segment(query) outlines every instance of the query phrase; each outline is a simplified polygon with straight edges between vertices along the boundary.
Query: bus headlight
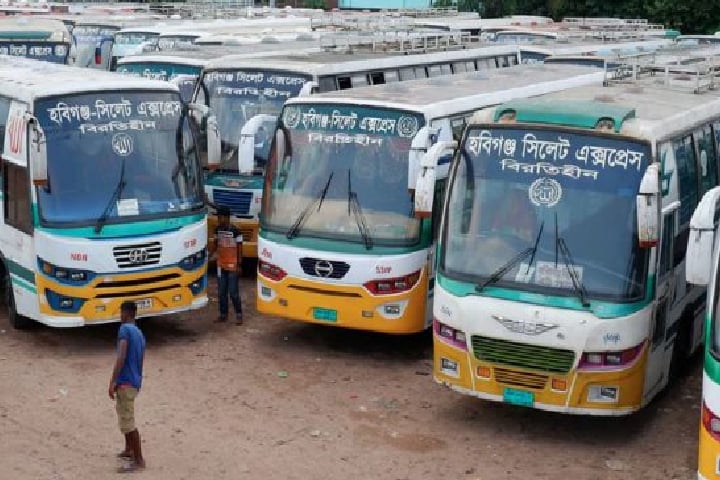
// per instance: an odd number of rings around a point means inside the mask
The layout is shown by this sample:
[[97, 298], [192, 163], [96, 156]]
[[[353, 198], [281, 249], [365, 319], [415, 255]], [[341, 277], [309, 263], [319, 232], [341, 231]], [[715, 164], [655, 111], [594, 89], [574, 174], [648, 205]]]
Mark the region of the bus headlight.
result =
[[69, 284], [83, 284], [93, 279], [95, 274], [91, 271], [61, 267], [57, 266], [38, 257], [38, 263], [39, 271], [43, 272], [44, 274], [57, 280], [62, 283]]
[[583, 352], [578, 368], [587, 370], [598, 369], [613, 369], [627, 366], [635, 362], [642, 352], [645, 342], [636, 346], [620, 351], [592, 352]]
[[463, 350], [467, 350], [466, 336], [464, 332], [442, 323], [435, 319], [433, 319], [433, 328], [435, 336], [454, 347]]
[[197, 252], [187, 256], [180, 261], [180, 267], [185, 270], [194, 270], [201, 267], [205, 262], [207, 249], [203, 248]]
[[383, 295], [403, 293], [413, 288], [417, 283], [420, 277], [421, 271], [418, 270], [410, 274], [400, 277], [384, 279], [373, 280], [365, 283], [363, 286], [374, 295]]

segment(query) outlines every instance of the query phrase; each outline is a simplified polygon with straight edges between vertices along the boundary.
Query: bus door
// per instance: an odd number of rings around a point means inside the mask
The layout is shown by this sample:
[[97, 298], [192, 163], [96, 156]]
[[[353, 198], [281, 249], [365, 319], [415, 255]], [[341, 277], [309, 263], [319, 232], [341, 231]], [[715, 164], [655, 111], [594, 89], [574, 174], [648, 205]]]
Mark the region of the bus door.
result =
[[656, 281], [654, 307], [649, 340], [647, 372], [645, 384], [645, 396], [655, 390], [663, 384], [667, 364], [672, 354], [672, 348], [667, 347], [667, 334], [671, 326], [669, 324], [673, 317], [671, 313], [676, 295], [677, 287], [674, 256], [677, 231], [677, 214], [681, 202], [673, 202], [662, 210], [661, 217], [661, 235], [658, 252], [658, 259], [656, 267]]

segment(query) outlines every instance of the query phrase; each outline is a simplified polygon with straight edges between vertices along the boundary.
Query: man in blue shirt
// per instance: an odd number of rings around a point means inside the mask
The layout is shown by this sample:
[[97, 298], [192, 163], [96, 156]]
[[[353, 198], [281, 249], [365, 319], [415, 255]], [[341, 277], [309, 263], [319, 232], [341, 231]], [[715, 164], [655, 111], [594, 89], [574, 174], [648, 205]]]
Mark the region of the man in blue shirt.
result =
[[119, 427], [125, 438], [125, 449], [117, 456], [129, 459], [131, 463], [119, 469], [120, 473], [131, 472], [145, 467], [145, 462], [142, 456], [140, 435], [135, 425], [134, 408], [134, 401], [141, 387], [145, 344], [144, 335], [135, 323], [135, 317], [137, 310], [136, 304], [131, 301], [124, 301], [121, 306], [121, 325], [118, 332], [117, 349], [117, 355], [109, 386], [108, 393], [111, 399], [115, 400]]

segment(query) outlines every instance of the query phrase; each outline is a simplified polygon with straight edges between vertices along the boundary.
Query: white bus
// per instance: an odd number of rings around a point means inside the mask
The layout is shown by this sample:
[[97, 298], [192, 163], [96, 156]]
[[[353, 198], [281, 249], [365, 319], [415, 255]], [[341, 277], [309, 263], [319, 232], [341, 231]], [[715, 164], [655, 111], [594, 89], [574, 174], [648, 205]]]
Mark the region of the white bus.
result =
[[[332, 92], [288, 100], [282, 111], [265, 178], [258, 249], [257, 306], [260, 312], [298, 321], [391, 333], [409, 333], [421, 331], [431, 323], [431, 303], [435, 282], [434, 253], [441, 212], [440, 203], [423, 219], [414, 218], [412, 194], [423, 151], [442, 146], [460, 134], [467, 118], [476, 110], [510, 100], [603, 81], [603, 71], [575, 66], [528, 65], [455, 76], [448, 76]], [[443, 148], [436, 178], [432, 186], [439, 198], [453, 151]]]
[[[405, 55], [399, 52], [350, 53], [314, 52], [274, 56], [271, 62], [261, 62], [242, 56], [227, 56], [207, 63], [197, 87], [193, 102], [207, 107], [219, 126], [222, 142], [222, 166], [207, 178], [206, 191], [209, 201], [215, 205], [230, 207], [234, 222], [241, 230], [246, 240], [243, 245], [245, 259], [257, 258], [257, 233], [263, 173], [269, 149], [269, 135], [274, 129], [277, 116], [287, 99], [316, 92], [327, 92], [371, 85], [400, 82], [414, 79], [488, 70], [515, 65], [519, 62], [517, 46], [493, 46], [485, 48], [462, 49], [436, 53]], [[214, 221], [212, 215], [208, 220], [211, 229]]]
[[[123, 300], [136, 300], [141, 316], [167, 314], [206, 306], [207, 224], [202, 195], [202, 171], [193, 129], [176, 87], [169, 83], [8, 57], [0, 57], [0, 128], [3, 162], [0, 219], [0, 272], [11, 324], [19, 329], [34, 321], [58, 328], [117, 321]], [[218, 151], [217, 136], [209, 133], [210, 152]]]
[[467, 127], [450, 174], [440, 241], [434, 311], [434, 378], [459, 392], [485, 399], [558, 412], [591, 415], [624, 415], [642, 408], [661, 390], [703, 339], [701, 324], [706, 292], [685, 282], [686, 249], [691, 215], [703, 193], [718, 184], [718, 149], [716, 128], [720, 125], [720, 94], [712, 86], [717, 72], [711, 65], [688, 58], [676, 64], [626, 64], [607, 74], [606, 86], [592, 85], [505, 104], [478, 114]]

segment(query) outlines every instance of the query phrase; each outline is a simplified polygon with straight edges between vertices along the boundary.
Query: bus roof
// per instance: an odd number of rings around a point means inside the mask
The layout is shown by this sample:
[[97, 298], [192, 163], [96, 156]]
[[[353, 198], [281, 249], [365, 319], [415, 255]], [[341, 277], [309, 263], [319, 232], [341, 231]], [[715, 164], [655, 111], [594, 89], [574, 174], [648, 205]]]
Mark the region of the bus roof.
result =
[[128, 89], [178, 91], [177, 87], [167, 82], [152, 80], [93, 69], [81, 69], [68, 66], [26, 59], [20, 57], [0, 56], [0, 95], [12, 98], [18, 98], [30, 104], [35, 98], [58, 95], [96, 91], [107, 91]]
[[159, 54], [145, 54], [128, 56], [118, 59], [117, 66], [128, 64], [145, 63], [157, 63], [182, 65], [203, 67], [207, 64], [209, 59], [216, 57], [216, 53], [203, 50], [186, 52], [178, 52], [170, 51]]
[[[593, 128], [601, 118], [615, 121], [615, 129], [620, 133], [650, 140], [662, 140], [676, 132], [690, 129], [699, 124], [706, 123], [709, 118], [717, 118], [720, 111], [720, 93], [716, 90], [707, 90], [702, 93], [693, 93], [690, 89], [684, 90], [663, 85], [663, 80], [656, 77], [646, 77], [627, 83], [611, 83], [607, 86], [590, 84], [566, 90], [560, 93], [550, 93], [541, 97], [514, 102], [498, 106], [494, 111], [495, 116], [510, 110], [515, 112], [517, 118], [529, 122], [562, 125], [580, 128]], [[474, 119], [481, 122], [486, 114], [481, 114]]]
[[289, 99], [285, 105], [300, 103], [344, 103], [410, 110], [424, 113], [429, 118], [436, 118], [475, 110], [507, 101], [515, 98], [541, 94], [590, 83], [600, 84], [605, 76], [602, 70], [583, 66], [530, 64], [450, 76], [441, 76], [427, 79], [413, 80], [369, 87], [362, 87]]
[[508, 55], [516, 55], [518, 50], [516, 45], [498, 45], [473, 49], [455, 50], [435, 53], [404, 55], [400, 52], [366, 53], [356, 53], [348, 54], [322, 51], [298, 52], [274, 56], [272, 65], [264, 65], [260, 68], [256, 60], [250, 60], [244, 56], [227, 56], [208, 63], [206, 70], [235, 69], [250, 69], [255, 70], [259, 68], [275, 71], [293, 71], [314, 75], [330, 75], [348, 72], [370, 70], [381, 70], [387, 68], [398, 68], [406, 65], [427, 64], [467, 60], [485, 56]]

